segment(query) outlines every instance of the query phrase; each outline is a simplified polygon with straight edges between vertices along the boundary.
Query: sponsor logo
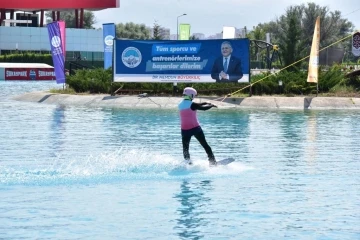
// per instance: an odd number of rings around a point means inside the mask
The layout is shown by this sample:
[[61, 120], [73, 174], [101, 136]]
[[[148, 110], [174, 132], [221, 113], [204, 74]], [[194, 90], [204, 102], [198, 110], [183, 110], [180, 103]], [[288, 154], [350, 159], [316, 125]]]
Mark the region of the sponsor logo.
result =
[[27, 71], [11, 71], [7, 70], [6, 73], [6, 77], [27, 77]]
[[53, 71], [40, 71], [39, 69], [38, 73], [39, 77], [42, 77], [51, 76], [55, 77], [55, 72]]
[[129, 47], [125, 49], [122, 54], [122, 61], [125, 66], [129, 68], [134, 68], [136, 67], [141, 63], [142, 57], [141, 53], [137, 48], [133, 47]]

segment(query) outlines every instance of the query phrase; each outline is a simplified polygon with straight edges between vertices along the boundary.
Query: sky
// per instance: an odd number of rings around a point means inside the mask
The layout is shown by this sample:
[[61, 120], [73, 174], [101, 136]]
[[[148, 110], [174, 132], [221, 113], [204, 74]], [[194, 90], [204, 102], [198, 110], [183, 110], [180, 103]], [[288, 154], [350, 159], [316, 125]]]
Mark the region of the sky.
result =
[[[177, 19], [182, 23], [187, 23], [191, 25], [191, 34], [196, 33], [203, 33], [207, 36], [222, 32], [223, 26], [230, 26], [240, 28], [246, 26], [249, 30], [261, 23], [266, 23], [276, 19], [285, 13], [286, 9], [290, 6], [309, 2], [313, 2], [321, 6], [328, 6], [330, 11], [339, 10], [342, 14], [343, 18], [346, 18], [354, 24], [356, 29], [360, 30], [360, 7], [359, 0], [315, 0], [311, 1], [301, 0], [274, 0], [270, 1], [258, 0], [165, 0], [161, 1], [149, 0], [120, 0], [120, 8], [103, 10], [94, 12], [97, 22], [94, 27], [101, 28], [103, 23], [121, 23], [132, 22], [146, 25], [151, 27], [156, 20], [160, 26], [170, 28], [171, 34], [176, 34]], [[188, 15], [177, 18], [177, 17], [185, 13]]]

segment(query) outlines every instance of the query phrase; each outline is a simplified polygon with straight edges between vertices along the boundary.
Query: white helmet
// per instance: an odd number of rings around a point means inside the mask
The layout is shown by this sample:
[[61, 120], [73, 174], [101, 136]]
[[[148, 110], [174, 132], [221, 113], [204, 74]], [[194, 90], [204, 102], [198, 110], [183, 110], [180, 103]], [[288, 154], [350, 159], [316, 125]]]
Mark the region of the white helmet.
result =
[[194, 98], [197, 94], [197, 92], [194, 88], [190, 87], [186, 87], [183, 92], [183, 95], [189, 96], [191, 99], [195, 99]]

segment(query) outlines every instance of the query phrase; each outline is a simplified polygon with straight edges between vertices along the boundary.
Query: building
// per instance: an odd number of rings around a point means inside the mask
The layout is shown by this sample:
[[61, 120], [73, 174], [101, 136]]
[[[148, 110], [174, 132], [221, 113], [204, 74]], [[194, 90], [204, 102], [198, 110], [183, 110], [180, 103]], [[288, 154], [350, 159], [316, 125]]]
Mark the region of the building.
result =
[[216, 34], [208, 36], [207, 40], [208, 39], [222, 39], [222, 33], [216, 33]]
[[[245, 38], [246, 36], [246, 29], [244, 28], [235, 28], [235, 38]], [[223, 39], [223, 33], [221, 32], [222, 33], [218, 33], [208, 36], [207, 39]]]
[[50, 52], [50, 44], [47, 29], [44, 24], [44, 12], [48, 11], [52, 12], [52, 16], [53, 20], [60, 20], [60, 12], [66, 10], [73, 10], [75, 13], [76, 28], [66, 28], [66, 60], [77, 59], [80, 57], [83, 59], [103, 60], [103, 41], [102, 30], [88, 29], [82, 29], [83, 25], [83, 18], [84, 10], [89, 10], [93, 11], [111, 8], [115, 8], [119, 7], [119, 0], [103, 0], [99, 1], [87, 0], [70, 0], [52, 1], [34, 0], [28, 1], [20, 0], [0, 1], [0, 54], [10, 53], [16, 51]]
[[245, 38], [247, 33], [246, 32], [246, 28], [239, 28], [241, 29], [235, 28], [235, 33], [236, 37], [241, 38]]
[[[75, 0], [77, 1], [69, 0], [54, 1], [34, 0], [29, 1], [19, 0], [11, 0], [7, 1], [1, 1], [0, 6], [0, 25], [2, 25], [3, 21], [14, 20], [14, 12], [22, 12], [17, 20], [27, 20], [37, 18], [37, 13], [40, 13], [40, 20], [39, 24], [42, 28], [44, 21], [44, 11], [52, 11], [52, 19], [55, 21], [59, 20], [60, 12], [66, 10], [74, 10], [76, 22], [78, 27], [82, 29], [83, 21], [83, 16], [84, 10], [89, 10], [93, 11], [106, 9], [109, 8], [118, 8], [120, 5], [120, 0], [103, 0], [99, 1], [87, 0]], [[8, 20], [5, 13], [10, 13], [10, 17]], [[37, 24], [32, 21], [34, 27]]]
[[[38, 53], [39, 52], [43, 53], [46, 52], [50, 53], [50, 46], [48, 32], [47, 28], [35, 27], [8, 27], [0, 26], [0, 54], [9, 54], [18, 51], [30, 51]], [[103, 34], [102, 29], [97, 30], [93, 29], [68, 29], [66, 31], [66, 60], [75, 60], [79, 58], [84, 59], [103, 60], [103, 53], [104, 49], [103, 44]]]
[[195, 37], [195, 39], [204, 40], [205, 38], [205, 34], [201, 33], [194, 33], [191, 35]]
[[177, 40], [177, 34], [170, 34], [170, 40]]

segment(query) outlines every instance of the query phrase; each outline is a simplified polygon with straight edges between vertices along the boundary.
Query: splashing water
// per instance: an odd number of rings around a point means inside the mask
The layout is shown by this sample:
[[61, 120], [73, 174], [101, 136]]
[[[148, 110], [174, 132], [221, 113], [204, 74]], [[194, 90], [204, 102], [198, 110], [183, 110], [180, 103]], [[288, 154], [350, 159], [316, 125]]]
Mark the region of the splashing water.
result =
[[169, 155], [151, 151], [148, 149], [137, 149], [121, 148], [115, 151], [106, 152], [96, 155], [89, 155], [84, 159], [75, 158], [65, 160], [58, 156], [52, 164], [41, 166], [37, 166], [29, 171], [28, 165], [26, 168], [21, 166], [11, 167], [1, 167], [0, 176], [0, 183], [5, 184], [22, 184], [39, 185], [89, 183], [94, 182], [100, 183], [104, 182], [137, 179], [158, 179], [156, 180], [189, 177], [194, 178], [224, 176], [231, 176], [252, 168], [236, 162], [226, 166], [219, 166], [215, 168], [210, 168], [207, 161], [195, 159], [193, 166], [188, 166], [181, 160]]

